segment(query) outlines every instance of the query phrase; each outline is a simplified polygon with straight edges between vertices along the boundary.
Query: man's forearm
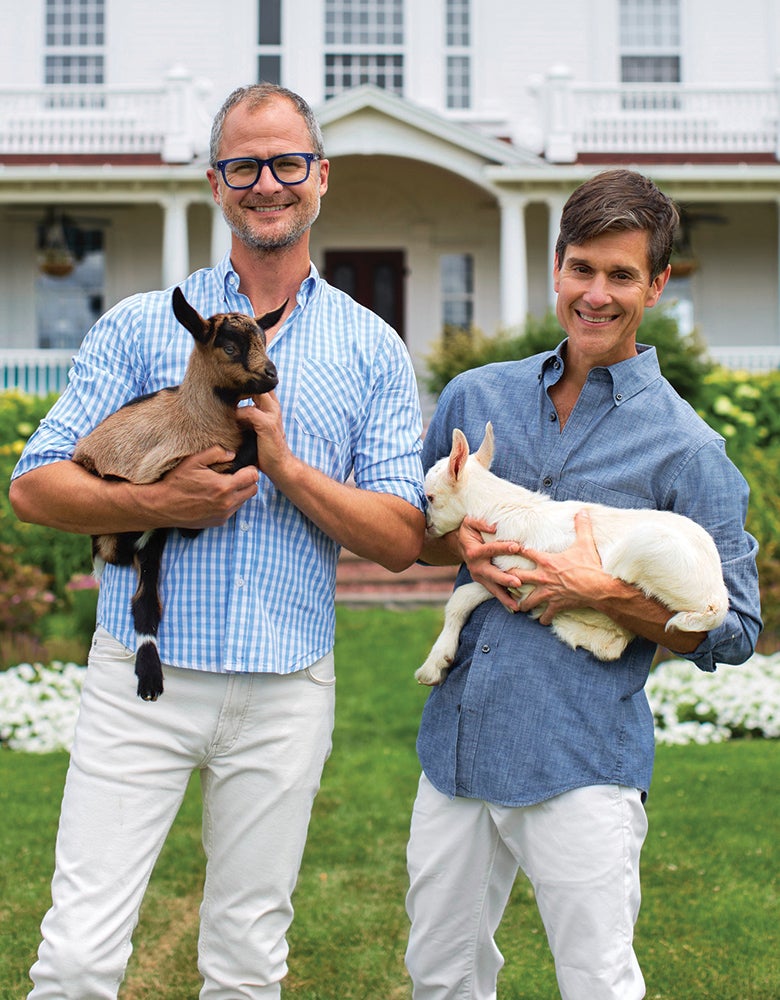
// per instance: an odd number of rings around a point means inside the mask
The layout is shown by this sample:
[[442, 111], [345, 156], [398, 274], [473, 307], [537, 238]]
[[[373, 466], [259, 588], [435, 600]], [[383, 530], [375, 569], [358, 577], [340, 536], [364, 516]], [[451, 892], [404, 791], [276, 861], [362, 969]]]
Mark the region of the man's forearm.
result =
[[216, 446], [199, 454], [187, 458], [157, 482], [144, 485], [98, 478], [73, 461], [59, 461], [31, 470], [13, 481], [9, 494], [11, 504], [20, 520], [72, 532], [96, 535], [174, 526], [200, 529], [224, 524], [245, 501], [257, 493], [257, 468], [249, 466], [229, 475], [214, 472], [209, 465], [223, 461], [231, 454]]
[[599, 589], [599, 594], [588, 601], [588, 606], [605, 614], [618, 624], [647, 639], [678, 653], [689, 653], [696, 649], [706, 636], [706, 632], [685, 632], [673, 628], [667, 631], [665, 626], [674, 613], [656, 600], [648, 597], [635, 586], [605, 574], [605, 585]]
[[72, 461], [60, 461], [31, 470], [12, 482], [9, 492], [11, 505], [20, 520], [74, 533], [95, 534], [140, 530], [156, 526], [145, 523], [145, 507], [141, 503], [140, 488], [121, 482], [108, 481], [92, 475]]
[[396, 495], [361, 489], [337, 481], [299, 459], [291, 457], [276, 473], [275, 486], [329, 537], [355, 554], [374, 561], [397, 573], [408, 567], [418, 558], [424, 535], [425, 520], [422, 511]]

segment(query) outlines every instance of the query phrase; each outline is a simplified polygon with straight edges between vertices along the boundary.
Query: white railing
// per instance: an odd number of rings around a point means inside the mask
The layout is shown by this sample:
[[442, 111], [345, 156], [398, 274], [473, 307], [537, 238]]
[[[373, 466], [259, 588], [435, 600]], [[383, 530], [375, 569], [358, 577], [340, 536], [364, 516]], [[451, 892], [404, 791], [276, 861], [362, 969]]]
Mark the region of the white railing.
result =
[[752, 373], [761, 373], [780, 369], [780, 345], [765, 345], [767, 346], [708, 347], [708, 354], [712, 360], [729, 369], [746, 371]]
[[0, 391], [15, 390], [34, 396], [43, 396], [53, 393], [60, 393], [65, 387], [73, 353], [65, 350], [45, 350], [1, 349], [0, 354]]
[[[66, 350], [43, 350], [0, 349], [0, 391], [16, 390], [32, 395], [41, 396], [62, 391], [65, 387], [73, 353]], [[727, 368], [755, 373], [771, 371], [780, 369], [780, 344], [756, 347], [709, 347], [708, 352], [711, 359]]]
[[576, 83], [567, 69], [560, 67], [549, 72], [541, 91], [542, 128], [545, 138], [545, 155], [553, 162], [573, 162], [580, 154], [653, 154], [674, 153], [728, 155], [737, 153], [778, 155], [780, 147], [780, 93], [778, 81], [766, 86], [739, 85], [633, 84], [597, 85]]
[[169, 73], [163, 85], [125, 89], [97, 86], [81, 86], [2, 89], [0, 93], [0, 156], [26, 155], [153, 154], [168, 162], [187, 162], [207, 149], [210, 121], [203, 105], [204, 92], [185, 70], [176, 68]]

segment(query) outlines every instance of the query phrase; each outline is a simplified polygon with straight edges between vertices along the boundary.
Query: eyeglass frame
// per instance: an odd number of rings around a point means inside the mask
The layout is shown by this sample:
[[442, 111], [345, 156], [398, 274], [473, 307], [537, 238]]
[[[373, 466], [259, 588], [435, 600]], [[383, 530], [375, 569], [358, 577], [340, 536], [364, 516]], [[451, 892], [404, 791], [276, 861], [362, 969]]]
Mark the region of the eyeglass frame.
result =
[[[216, 161], [214, 167], [218, 169], [226, 185], [233, 190], [246, 190], [254, 186], [259, 180], [264, 167], [268, 166], [272, 176], [277, 182], [285, 186], [295, 186], [306, 182], [310, 176], [311, 166], [313, 162], [323, 159], [320, 154], [308, 152], [297, 152], [280, 154], [266, 159], [250, 156], [233, 157]], [[273, 165], [276, 160], [285, 158], [295, 156], [303, 158], [306, 162], [307, 167], [305, 176], [301, 180], [293, 181], [282, 180], [277, 174]], [[257, 167], [257, 173], [252, 183], [240, 185], [233, 185], [226, 178], [226, 167], [233, 162], [254, 162]]]

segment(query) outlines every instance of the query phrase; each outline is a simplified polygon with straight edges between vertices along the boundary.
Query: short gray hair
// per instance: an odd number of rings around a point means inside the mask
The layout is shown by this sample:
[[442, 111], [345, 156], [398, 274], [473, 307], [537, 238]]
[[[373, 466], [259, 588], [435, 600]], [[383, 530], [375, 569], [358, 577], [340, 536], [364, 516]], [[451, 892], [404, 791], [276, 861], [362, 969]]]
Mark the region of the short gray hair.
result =
[[301, 116], [308, 130], [313, 152], [324, 158], [324, 146], [320, 127], [309, 104], [298, 94], [288, 89], [275, 84], [262, 82], [236, 88], [226, 99], [214, 118], [211, 131], [209, 156], [211, 166], [215, 168], [221, 145], [225, 120], [230, 110], [240, 104], [246, 103], [251, 111], [274, 98], [282, 98], [290, 101]]

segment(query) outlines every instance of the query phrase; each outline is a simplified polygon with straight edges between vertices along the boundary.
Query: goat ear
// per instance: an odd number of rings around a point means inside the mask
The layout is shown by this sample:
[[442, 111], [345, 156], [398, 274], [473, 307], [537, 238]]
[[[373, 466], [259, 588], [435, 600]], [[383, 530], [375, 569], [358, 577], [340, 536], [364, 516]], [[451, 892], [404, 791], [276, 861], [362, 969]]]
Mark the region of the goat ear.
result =
[[285, 309], [289, 300], [285, 300], [285, 302], [277, 309], [267, 313], [260, 317], [256, 317], [256, 321], [258, 325], [262, 330], [266, 330], [276, 325]]
[[180, 288], [175, 287], [172, 296], [173, 311], [177, 319], [192, 335], [198, 342], [204, 342], [207, 338], [209, 327], [207, 323], [195, 309], [189, 304]]
[[450, 476], [453, 481], [457, 481], [462, 474], [466, 461], [469, 456], [469, 447], [467, 439], [463, 433], [458, 427], [453, 430], [453, 436], [452, 447], [449, 459], [448, 471]]
[[487, 422], [485, 433], [482, 443], [475, 455], [476, 460], [485, 468], [489, 468], [492, 462], [494, 451], [494, 436], [492, 422]]

